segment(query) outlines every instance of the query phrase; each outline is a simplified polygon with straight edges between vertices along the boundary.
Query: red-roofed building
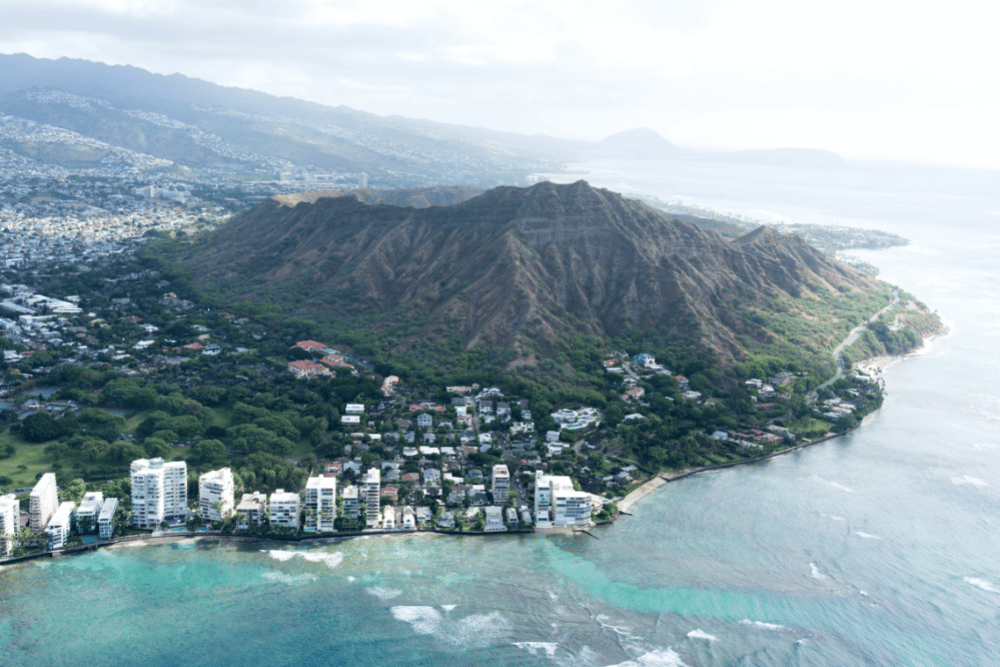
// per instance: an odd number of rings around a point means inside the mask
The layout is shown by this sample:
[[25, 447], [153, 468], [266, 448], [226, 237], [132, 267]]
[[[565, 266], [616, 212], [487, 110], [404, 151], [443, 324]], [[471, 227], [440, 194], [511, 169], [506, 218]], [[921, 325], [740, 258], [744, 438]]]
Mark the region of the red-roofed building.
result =
[[354, 368], [344, 360], [342, 356], [338, 355], [328, 355], [319, 360], [321, 363], [334, 368]]
[[382, 488], [380, 492], [380, 496], [385, 497], [391, 498], [394, 502], [398, 501], [398, 487], [392, 486], [387, 486]]
[[308, 360], [292, 361], [288, 365], [289, 369], [296, 378], [304, 378], [318, 376], [327, 376], [331, 375], [331, 371], [324, 366]]
[[405, 482], [419, 482], [420, 478], [420, 474], [415, 472], [407, 473], [402, 475], [401, 479]]
[[318, 342], [310, 340], [307, 340], [298, 342], [289, 349], [298, 348], [310, 352], [328, 352], [332, 353], [333, 351], [328, 345]]
[[192, 344], [185, 345], [184, 344], [183, 349], [194, 350], [200, 350], [204, 349], [204, 346], [199, 343], [190, 343]]
[[622, 397], [625, 400], [638, 400], [643, 397], [645, 392], [644, 388], [640, 387], [635, 387], [625, 391]]

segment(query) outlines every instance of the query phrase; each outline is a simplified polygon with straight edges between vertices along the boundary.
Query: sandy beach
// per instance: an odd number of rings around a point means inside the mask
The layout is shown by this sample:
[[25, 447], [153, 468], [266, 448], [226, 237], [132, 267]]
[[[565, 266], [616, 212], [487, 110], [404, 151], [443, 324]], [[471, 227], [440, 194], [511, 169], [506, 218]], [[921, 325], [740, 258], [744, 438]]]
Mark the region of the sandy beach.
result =
[[641, 499], [667, 483], [660, 475], [657, 475], [624, 497], [618, 504], [618, 508], [620, 512], [631, 513], [632, 509]]

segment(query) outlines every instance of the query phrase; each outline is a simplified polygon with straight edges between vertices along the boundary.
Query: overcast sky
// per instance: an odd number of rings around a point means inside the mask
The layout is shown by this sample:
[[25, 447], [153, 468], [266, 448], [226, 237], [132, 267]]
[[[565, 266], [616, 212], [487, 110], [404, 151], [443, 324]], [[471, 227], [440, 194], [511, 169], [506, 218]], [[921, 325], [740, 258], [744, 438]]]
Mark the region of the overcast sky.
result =
[[985, 0], [920, 1], [844, 0], [822, 3], [793, 0], [544, 0], [493, 2], [482, 0], [352, 0], [0, 0], [0, 51], [49, 58], [70, 57], [137, 66], [166, 75], [175, 72], [216, 82], [368, 111], [515, 131], [596, 140], [612, 133], [641, 126], [653, 128], [669, 140], [687, 148], [769, 148], [789, 146], [826, 148], [844, 155], [1000, 167], [1000, 39], [996, 36], [1000, 9]]

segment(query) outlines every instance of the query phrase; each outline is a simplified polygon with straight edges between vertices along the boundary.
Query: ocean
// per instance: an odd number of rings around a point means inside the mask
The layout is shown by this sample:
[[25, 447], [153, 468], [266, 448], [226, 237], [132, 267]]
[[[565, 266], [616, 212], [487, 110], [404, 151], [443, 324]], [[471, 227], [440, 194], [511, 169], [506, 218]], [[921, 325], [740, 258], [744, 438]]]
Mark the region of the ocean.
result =
[[11, 667], [100, 663], [108, 665], [380, 665], [731, 666], [939, 665], [950, 667], [1000, 665], [1000, 396], [999, 191], [996, 172], [873, 164], [837, 171], [669, 162], [604, 162], [573, 166], [596, 185], [770, 219], [884, 229], [912, 239], [907, 247], [851, 253], [881, 268], [881, 278], [905, 288], [943, 315], [951, 331], [884, 370], [888, 398], [867, 425], [842, 437], [761, 464], [692, 477], [658, 489], [615, 525], [594, 530], [595, 536], [375, 537], [291, 546], [268, 543], [197, 542], [120, 548], [0, 570], [0, 663]]

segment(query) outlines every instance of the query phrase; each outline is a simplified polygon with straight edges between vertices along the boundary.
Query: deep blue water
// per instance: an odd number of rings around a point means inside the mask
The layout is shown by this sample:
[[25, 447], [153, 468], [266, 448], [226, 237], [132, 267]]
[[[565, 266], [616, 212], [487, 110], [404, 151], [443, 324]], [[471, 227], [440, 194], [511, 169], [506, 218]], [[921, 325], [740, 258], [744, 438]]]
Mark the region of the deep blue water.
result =
[[861, 165], [847, 172], [803, 171], [735, 165], [591, 164], [592, 182], [750, 214], [887, 229], [914, 240], [909, 247], [859, 254], [882, 269], [882, 277], [914, 293], [949, 320], [951, 333], [885, 370], [888, 398], [875, 419], [854, 434], [758, 465], [697, 477], [664, 487], [638, 505], [635, 515], [597, 533], [601, 537], [537, 536], [492, 539], [433, 537], [353, 539], [299, 548], [266, 544], [195, 544], [123, 548], [0, 571], [0, 665], [104, 665], [469, 665], [783, 665], [912, 665], [983, 666], [1000, 664], [1000, 369], [1000, 301], [997, 296], [1000, 207], [996, 173]]

